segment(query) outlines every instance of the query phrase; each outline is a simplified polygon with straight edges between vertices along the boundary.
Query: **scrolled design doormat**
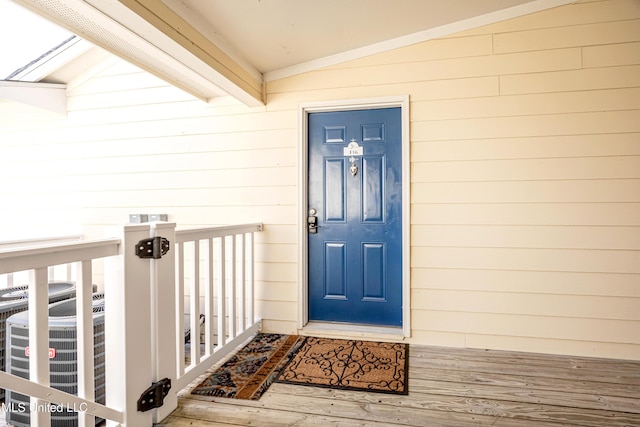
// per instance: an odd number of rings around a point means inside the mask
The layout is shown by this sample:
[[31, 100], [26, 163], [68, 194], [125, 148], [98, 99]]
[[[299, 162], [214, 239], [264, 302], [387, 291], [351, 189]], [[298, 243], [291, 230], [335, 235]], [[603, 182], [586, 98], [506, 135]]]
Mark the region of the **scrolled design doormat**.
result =
[[308, 337], [279, 376], [277, 382], [301, 385], [317, 386], [340, 389], [366, 391], [397, 394], [408, 394], [408, 345], [400, 343], [387, 343], [338, 339], [331, 339]]
[[292, 355], [303, 342], [304, 338], [294, 335], [258, 333], [251, 341], [202, 382], [202, 383], [192, 390], [191, 394], [253, 400], [257, 400], [277, 377]]

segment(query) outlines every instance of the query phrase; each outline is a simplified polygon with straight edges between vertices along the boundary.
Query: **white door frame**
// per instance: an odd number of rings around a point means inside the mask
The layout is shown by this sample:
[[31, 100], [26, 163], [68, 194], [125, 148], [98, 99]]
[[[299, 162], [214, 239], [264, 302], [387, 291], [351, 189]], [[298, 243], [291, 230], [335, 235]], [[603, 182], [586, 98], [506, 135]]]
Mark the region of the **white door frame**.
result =
[[[308, 103], [300, 104], [298, 110], [299, 129], [298, 184], [299, 189], [298, 204], [298, 246], [299, 250], [298, 269], [298, 331], [309, 329], [335, 331], [339, 329], [348, 332], [368, 333], [374, 335], [388, 334], [405, 337], [410, 337], [410, 198], [410, 173], [409, 150], [410, 145], [409, 128], [409, 95]], [[308, 240], [307, 223], [308, 191], [308, 114], [314, 112], [342, 111], [400, 107], [402, 119], [402, 227], [402, 248], [403, 252], [402, 263], [402, 273], [403, 277], [402, 290], [402, 328], [380, 327], [357, 325], [316, 324], [310, 325], [308, 315]]]

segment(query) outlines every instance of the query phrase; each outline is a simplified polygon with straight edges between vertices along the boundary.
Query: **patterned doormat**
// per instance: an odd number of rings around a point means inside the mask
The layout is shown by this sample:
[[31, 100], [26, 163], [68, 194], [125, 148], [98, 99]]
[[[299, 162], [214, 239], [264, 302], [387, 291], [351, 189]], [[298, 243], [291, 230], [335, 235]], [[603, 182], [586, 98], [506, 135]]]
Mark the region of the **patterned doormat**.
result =
[[282, 369], [289, 361], [291, 356], [305, 340], [300, 336], [290, 335], [258, 333], [248, 344], [232, 357], [194, 389], [191, 393], [197, 395], [257, 400], [276, 378]]
[[316, 386], [340, 389], [355, 390], [397, 394], [408, 394], [408, 345], [397, 343], [382, 343], [354, 340], [316, 338], [308, 337], [278, 378], [277, 382], [302, 385]]

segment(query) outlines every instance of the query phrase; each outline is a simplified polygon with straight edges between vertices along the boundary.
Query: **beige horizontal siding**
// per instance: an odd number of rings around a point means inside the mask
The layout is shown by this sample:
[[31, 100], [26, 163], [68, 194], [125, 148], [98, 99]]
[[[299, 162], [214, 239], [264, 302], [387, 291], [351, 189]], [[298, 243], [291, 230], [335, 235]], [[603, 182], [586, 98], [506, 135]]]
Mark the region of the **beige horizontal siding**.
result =
[[[452, 99], [475, 97], [495, 96], [499, 94], [499, 79], [496, 75], [476, 78], [463, 78], [452, 80], [445, 80], [402, 82], [394, 81], [384, 85], [375, 87], [377, 96], [395, 96], [399, 94], [411, 94], [411, 99], [415, 101], [421, 100]], [[341, 99], [354, 99], [371, 97], [371, 87], [355, 85], [349, 87], [327, 88], [321, 88], [299, 92], [282, 92], [269, 94], [269, 110], [274, 111], [285, 109], [296, 109], [299, 103], [308, 102], [309, 98], [315, 101], [323, 101]]]
[[[482, 291], [415, 289], [411, 297], [416, 299], [415, 310], [482, 313], [500, 313], [514, 315], [539, 316], [565, 318], [627, 320], [636, 321], [640, 320], [640, 314], [633, 299], [624, 297], [581, 296], [575, 295], [555, 295], [550, 299], [548, 295], [538, 293], [488, 292]], [[615, 319], [610, 313], [615, 312]]]
[[547, 180], [575, 180], [635, 178], [640, 167], [640, 155], [634, 156], [613, 156], [604, 158], [590, 157], [576, 157], [524, 159], [476, 160], [425, 162], [414, 162], [411, 172], [411, 182], [450, 182], [459, 180], [462, 175], [466, 181], [508, 181]]
[[[640, 60], [640, 43], [626, 43], [614, 45], [600, 46], [592, 46], [583, 48], [583, 63], [585, 68], [637, 65]], [[640, 25], [640, 19], [637, 24]]]
[[638, 329], [634, 327], [638, 323], [634, 321], [577, 318], [568, 318], [525, 315], [497, 314], [491, 313], [456, 312], [429, 310], [416, 310], [415, 314], [417, 323], [432, 325], [434, 330], [461, 332], [471, 335], [477, 334], [540, 338], [560, 340], [593, 341], [607, 343], [635, 343], [640, 338]]
[[529, 226], [521, 225], [517, 226], [499, 225], [466, 225], [462, 224], [450, 225], [430, 224], [412, 226], [412, 245], [417, 246], [425, 246], [474, 247], [480, 245], [484, 247], [507, 248], [581, 249], [634, 250], [640, 251], [640, 231], [639, 227], [619, 226]]
[[558, 93], [503, 96], [468, 97], [463, 99], [428, 101], [421, 102], [414, 100], [411, 113], [412, 119], [427, 118], [430, 120], [444, 120], [492, 117], [527, 116], [591, 112], [632, 110], [640, 108], [640, 88], [627, 88], [622, 89], [563, 92]]
[[577, 69], [581, 68], [581, 48], [570, 48], [545, 51], [523, 52], [498, 55], [484, 55], [473, 57], [414, 62], [399, 64], [388, 64], [368, 68], [366, 72], [359, 68], [339, 69], [331, 69], [324, 71], [316, 71], [279, 81], [269, 82], [268, 87], [269, 93], [276, 93], [284, 91], [319, 89], [326, 86], [327, 82], [333, 81], [337, 83], [339, 87], [349, 87], [361, 85], [373, 86], [386, 84], [390, 80], [395, 83], [406, 82], [468, 78], [506, 74], [523, 74], [537, 72]]
[[414, 289], [432, 289], [492, 292], [534, 293], [539, 294], [617, 297], [628, 297], [631, 302], [637, 301], [640, 296], [640, 290], [637, 285], [637, 275], [622, 273], [597, 273], [518, 270], [509, 268], [504, 270], [474, 269], [457, 269], [423, 268], [416, 267], [412, 269], [412, 280]]
[[583, 202], [578, 204], [565, 202], [545, 203], [539, 203], [528, 201], [524, 203], [471, 203], [467, 202], [450, 204], [444, 203], [429, 204], [419, 203], [412, 203], [411, 210], [412, 224], [480, 224], [503, 225], [551, 225], [570, 226], [589, 225], [640, 226], [640, 203], [615, 202], [611, 203], [593, 203]]
[[619, 111], [592, 112], [527, 116], [475, 118], [444, 120], [429, 120], [412, 122], [411, 129], [413, 140], [419, 141], [469, 139], [507, 138], [519, 137], [594, 134], [640, 133], [640, 110]]
[[413, 267], [436, 268], [455, 268], [537, 271], [579, 272], [636, 274], [640, 273], [640, 252], [632, 250], [613, 250], [593, 249], [589, 250], [573, 249], [502, 248], [470, 247], [412, 247], [411, 262]]
[[500, 76], [500, 93], [504, 95], [538, 93], [547, 93], [605, 89], [616, 88], [632, 88], [640, 85], [640, 65], [626, 65], [624, 66], [611, 66], [604, 68], [593, 68], [565, 71], [555, 71], [542, 73]]
[[[590, 203], [603, 203], [612, 202], [635, 203], [640, 202], [640, 194], [637, 190], [640, 183], [640, 179], [595, 180], [589, 180], [509, 181], [474, 182], [472, 181], [433, 183], [415, 183], [411, 184], [412, 194], [412, 202], [419, 203]], [[581, 210], [575, 205], [574, 215], [579, 215]]]
[[604, 45], [620, 43], [628, 43], [634, 41], [640, 41], [640, 19], [605, 22], [539, 29], [524, 31], [515, 31], [495, 34], [493, 38], [494, 53], [498, 54], [503, 53], [555, 49], [579, 46], [590, 46], [584, 49], [589, 49], [595, 45]]
[[297, 302], [297, 295], [290, 292], [292, 284], [287, 282], [265, 282], [257, 281], [255, 285], [256, 298], [263, 301], [282, 301]]
[[607, 134], [593, 135], [574, 135], [508, 138], [496, 138], [481, 140], [432, 141], [416, 142], [411, 145], [412, 162], [438, 161], [506, 160], [525, 159], [549, 159], [549, 153], [553, 153], [553, 159], [572, 157], [596, 157], [599, 161], [610, 155], [623, 156], [633, 156], [640, 155], [640, 145], [637, 133], [619, 134], [614, 138]]
[[593, 1], [587, 0], [582, 0], [567, 6], [555, 8], [509, 20], [465, 32], [460, 34], [466, 36], [471, 35], [496, 34], [512, 32], [569, 26], [578, 26], [597, 23], [623, 21], [640, 18], [640, 11], [635, 0], [597, 0]]

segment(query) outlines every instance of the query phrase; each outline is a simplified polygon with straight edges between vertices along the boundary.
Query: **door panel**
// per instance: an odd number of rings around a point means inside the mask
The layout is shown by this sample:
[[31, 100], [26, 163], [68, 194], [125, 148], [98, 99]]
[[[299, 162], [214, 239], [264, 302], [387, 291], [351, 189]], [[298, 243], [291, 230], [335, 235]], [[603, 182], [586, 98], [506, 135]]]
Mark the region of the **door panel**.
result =
[[384, 267], [386, 257], [385, 250], [385, 245], [381, 243], [364, 243], [363, 246], [363, 291], [363, 300], [384, 302], [386, 286], [385, 280]]
[[380, 156], [365, 156], [362, 160], [362, 175], [363, 173], [361, 196], [362, 194], [362, 221], [368, 223], [384, 221], [384, 157]]
[[344, 222], [346, 218], [346, 191], [344, 178], [345, 159], [341, 158], [329, 158], [325, 159], [324, 182], [325, 195], [324, 199], [325, 213], [324, 217], [326, 222]]
[[402, 326], [402, 183], [401, 118], [400, 107], [354, 111], [309, 113], [309, 190], [309, 211], [317, 216], [317, 233], [309, 233], [309, 320], [392, 326]]
[[347, 297], [346, 292], [347, 287], [346, 282], [346, 273], [347, 269], [346, 260], [346, 244], [343, 242], [325, 242], [325, 278], [324, 283], [325, 287], [323, 295], [324, 299], [341, 299], [346, 300]]

